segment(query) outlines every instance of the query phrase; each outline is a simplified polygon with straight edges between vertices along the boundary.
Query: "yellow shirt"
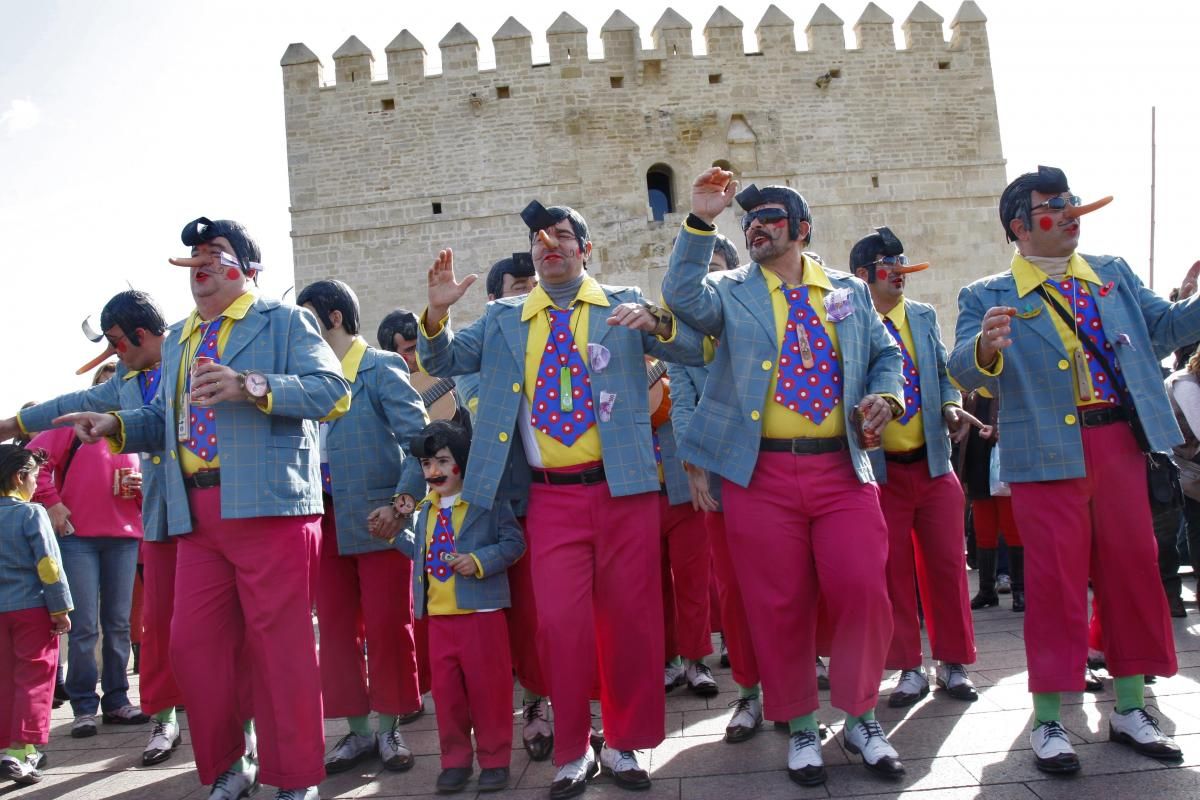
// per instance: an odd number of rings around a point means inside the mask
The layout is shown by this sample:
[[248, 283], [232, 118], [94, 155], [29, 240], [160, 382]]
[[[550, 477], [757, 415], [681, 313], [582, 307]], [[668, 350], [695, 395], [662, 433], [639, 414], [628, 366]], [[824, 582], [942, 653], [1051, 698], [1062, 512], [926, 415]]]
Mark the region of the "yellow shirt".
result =
[[[528, 295], [522, 307], [521, 320], [529, 322], [524, 377], [525, 396], [531, 408], [544, 349], [550, 335], [550, 327], [547, 309], [558, 308], [539, 284]], [[536, 429], [532, 429], [542, 463], [546, 468], [560, 468], [600, 461], [602, 457], [598, 423], [580, 437], [569, 447]], [[610, 303], [599, 283], [593, 277], [585, 276], [571, 310], [570, 325], [575, 343], [584, 363], [584, 375], [588, 374], [587, 346], [589, 325], [590, 306], [609, 307]], [[594, 405], [598, 406], [600, 398], [594, 397]]]
[[[1011, 267], [1018, 294], [1023, 299], [1018, 309], [1018, 318], [1035, 310], [1048, 314], [1061, 340], [1069, 358], [1059, 360], [1058, 369], [1072, 371], [1072, 387], [1077, 406], [1108, 405], [1093, 384], [1093, 397], [1085, 400], [1080, 397], [1078, 382], [1075, 375], [1075, 351], [1081, 349], [1086, 363], [1086, 353], [1073, 327], [1068, 326], [1059, 313], [1046, 306], [1046, 301], [1040, 297], [1028, 297], [1037, 287], [1050, 279], [1043, 270], [1021, 256], [1018, 251], [1013, 257]], [[1083, 257], [1074, 252], [1070, 258], [1065, 275], [1078, 279], [1077, 284], [1083, 294], [1092, 294], [1089, 284], [1100, 287], [1101, 280]], [[1047, 289], [1050, 298], [1061, 305], [1074, 318], [1075, 312], [1057, 289]], [[995, 372], [999, 373], [1001, 366], [998, 362]], [[1014, 319], [1014, 325], [1021, 324]]]
[[[917, 411], [905, 425], [901, 425], [898, 419], [891, 421], [884, 429], [882, 440], [883, 449], [888, 452], [903, 452], [917, 449], [925, 444], [922, 412], [919, 405]], [[900, 334], [902, 347], [909, 355], [918, 373], [920, 369], [909, 324], [908, 324], [904, 302], [902, 298], [891, 311], [880, 316], [892, 322]], [[911, 390], [906, 386], [906, 395]]]
[[[847, 400], [844, 396], [832, 412], [818, 425], [773, 400], [779, 379], [779, 353], [784, 337], [790, 306], [785, 294], [782, 280], [775, 272], [762, 268], [771, 298], [776, 336], [776, 355], [763, 414], [763, 436], [769, 438], [838, 438], [846, 435], [844, 404]], [[838, 352], [840, 348], [836, 325], [827, 319], [824, 303], [825, 293], [834, 289], [822, 267], [806, 256], [803, 256], [803, 271], [801, 284], [809, 287], [810, 302], [831, 341], [833, 352]], [[770, 367], [769, 362], [764, 362], [765, 366]]]
[[[473, 613], [473, 609], [460, 609], [457, 604], [455, 584], [459, 577], [451, 568], [449, 578], [443, 582], [433, 577], [428, 562], [414, 566], [425, 571], [424, 582], [426, 589], [426, 614], [431, 615], [455, 615]], [[423, 502], [430, 503], [425, 533], [425, 551], [427, 557], [433, 546], [437, 520], [442, 500], [437, 492], [430, 492]], [[454, 497], [451, 507], [451, 522], [456, 536], [463, 523], [469, 504], [463, 500], [461, 494]], [[482, 573], [476, 558], [477, 568]]]

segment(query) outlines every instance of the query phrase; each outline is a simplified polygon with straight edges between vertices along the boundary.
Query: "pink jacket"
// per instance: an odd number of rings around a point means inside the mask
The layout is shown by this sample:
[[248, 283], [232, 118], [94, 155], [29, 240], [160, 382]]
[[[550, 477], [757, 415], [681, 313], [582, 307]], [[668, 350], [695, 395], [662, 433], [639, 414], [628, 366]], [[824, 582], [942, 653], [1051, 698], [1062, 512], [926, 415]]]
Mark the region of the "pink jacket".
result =
[[39, 473], [37, 491], [32, 499], [48, 508], [61, 502], [71, 511], [71, 522], [77, 535], [83, 537], [110, 537], [141, 538], [143, 534], [141, 516], [141, 497], [123, 498], [113, 495], [114, 473], [121, 468], [140, 469], [137, 455], [112, 454], [106, 442], [79, 446], [71, 463], [64, 487], [63, 470], [74, 436], [72, 428], [57, 428], [39, 434], [27, 445], [28, 449], [44, 449], [49, 459]]

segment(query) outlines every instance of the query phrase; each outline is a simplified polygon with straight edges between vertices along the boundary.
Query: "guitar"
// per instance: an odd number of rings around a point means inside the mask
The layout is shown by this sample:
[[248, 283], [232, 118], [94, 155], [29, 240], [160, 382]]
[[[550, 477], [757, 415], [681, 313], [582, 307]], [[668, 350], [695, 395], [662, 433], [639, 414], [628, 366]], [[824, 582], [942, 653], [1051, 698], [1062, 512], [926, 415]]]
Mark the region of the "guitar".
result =
[[454, 418], [457, 409], [457, 403], [453, 390], [456, 384], [452, 377], [438, 379], [421, 372], [409, 374], [410, 384], [420, 393], [422, 401], [431, 420], [446, 420]]
[[649, 405], [651, 412], [652, 427], [656, 428], [668, 421], [671, 404], [669, 389], [670, 381], [666, 378], [667, 362], [659, 360], [654, 360], [647, 356], [647, 376], [649, 392]]

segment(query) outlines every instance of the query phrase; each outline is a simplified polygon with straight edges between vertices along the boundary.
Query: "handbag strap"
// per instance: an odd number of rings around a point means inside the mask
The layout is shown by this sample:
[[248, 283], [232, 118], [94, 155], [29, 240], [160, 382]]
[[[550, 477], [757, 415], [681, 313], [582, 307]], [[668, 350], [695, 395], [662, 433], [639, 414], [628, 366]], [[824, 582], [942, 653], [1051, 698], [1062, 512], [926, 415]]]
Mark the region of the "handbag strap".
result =
[[[1105, 372], [1114, 388], [1118, 387], [1121, 383], [1107, 357], [1102, 354], [1096, 344], [1088, 336], [1080, 336], [1076, 330], [1076, 338]], [[1052, 299], [1043, 284], [1039, 284], [1035, 290], [1046, 302], [1066, 323], [1068, 327], [1074, 330], [1077, 323], [1074, 317], [1059, 303]], [[1132, 414], [1136, 414], [1136, 409], [1129, 404], [1128, 392], [1120, 393], [1122, 406]]]
[[59, 480], [59, 485], [58, 489], [60, 493], [64, 490], [68, 471], [72, 463], [77, 452], [82, 445], [82, 441], [77, 437], [73, 437], [69, 450], [63, 465]]

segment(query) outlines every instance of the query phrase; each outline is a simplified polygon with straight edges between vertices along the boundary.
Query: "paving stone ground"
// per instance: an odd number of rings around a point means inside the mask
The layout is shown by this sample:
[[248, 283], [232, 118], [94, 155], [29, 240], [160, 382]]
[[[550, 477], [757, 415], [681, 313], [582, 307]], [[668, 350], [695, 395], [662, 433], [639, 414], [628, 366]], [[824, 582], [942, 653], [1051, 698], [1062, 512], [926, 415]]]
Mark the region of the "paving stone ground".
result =
[[[978, 660], [971, 673], [982, 694], [978, 702], [966, 705], [935, 692], [911, 709], [891, 710], [882, 700], [877, 713], [907, 767], [908, 775], [896, 784], [873, 777], [841, 746], [840, 718], [825, 705], [820, 715], [835, 733], [822, 747], [830, 778], [825, 786], [807, 789], [791, 784], [785, 772], [787, 736], [767, 725], [749, 742], [729, 746], [721, 737], [736, 690], [727, 669], [713, 669], [722, 693], [704, 700], [679, 689], [667, 697], [666, 740], [642, 759], [651, 769], [653, 788], [639, 795], [621, 791], [607, 778], [598, 778], [583, 797], [595, 800], [778, 800], [833, 797], [1017, 800], [1092, 800], [1200, 798], [1200, 618], [1190, 577], [1185, 579], [1188, 618], [1174, 620], [1180, 672], [1147, 688], [1148, 702], [1160, 710], [1164, 730], [1175, 736], [1186, 757], [1179, 765], [1165, 765], [1108, 742], [1106, 716], [1114, 701], [1110, 682], [1103, 693], [1064, 695], [1064, 721], [1084, 765], [1080, 775], [1070, 778], [1051, 778], [1036, 771], [1028, 743], [1031, 703], [1026, 684], [1021, 615], [1012, 613], [1005, 598], [1001, 607], [975, 612]], [[184, 714], [184, 744], [167, 763], [149, 769], [139, 765], [150, 727], [101, 726], [97, 737], [71, 739], [69, 705], [55, 711], [48, 753], [52, 763], [40, 785], [26, 788], [0, 784], [0, 798], [63, 798], [71, 800], [204, 800], [208, 791], [197, 782]], [[322, 783], [321, 798], [431, 798], [439, 767], [435, 718], [430, 712], [403, 731], [417, 757], [416, 767], [404, 774], [386, 773], [375, 760]], [[515, 716], [511, 789], [494, 797], [504, 800], [545, 800], [554, 773], [550, 763], [531, 763], [520, 746], [519, 714]], [[344, 720], [326, 723], [327, 747], [347, 731]], [[891, 674], [882, 683], [885, 696], [896, 679]], [[258, 797], [271, 800], [274, 789], [264, 786]], [[459, 797], [478, 797], [473, 784]], [[138, 678], [131, 676], [135, 703]]]

